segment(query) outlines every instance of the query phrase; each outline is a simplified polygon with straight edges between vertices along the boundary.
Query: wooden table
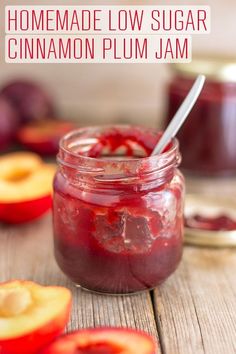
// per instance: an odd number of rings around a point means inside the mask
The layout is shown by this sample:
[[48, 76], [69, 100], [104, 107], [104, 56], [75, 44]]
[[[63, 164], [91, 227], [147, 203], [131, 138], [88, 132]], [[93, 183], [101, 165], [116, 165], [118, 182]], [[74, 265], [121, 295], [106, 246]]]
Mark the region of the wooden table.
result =
[[91, 294], [75, 287], [61, 272], [54, 261], [52, 239], [51, 215], [47, 215], [39, 221], [18, 227], [0, 226], [0, 280], [4, 281], [15, 278], [32, 280], [46, 285], [53, 284], [62, 285], [68, 287], [72, 290], [74, 299], [72, 316], [67, 329], [72, 330], [85, 327], [110, 326], [127, 326], [144, 330], [150, 333], [159, 342], [160, 353], [171, 354], [232, 354], [236, 352], [236, 250], [192, 248], [186, 245], [182, 262], [177, 271], [159, 288], [153, 291], [131, 296], [110, 296]]

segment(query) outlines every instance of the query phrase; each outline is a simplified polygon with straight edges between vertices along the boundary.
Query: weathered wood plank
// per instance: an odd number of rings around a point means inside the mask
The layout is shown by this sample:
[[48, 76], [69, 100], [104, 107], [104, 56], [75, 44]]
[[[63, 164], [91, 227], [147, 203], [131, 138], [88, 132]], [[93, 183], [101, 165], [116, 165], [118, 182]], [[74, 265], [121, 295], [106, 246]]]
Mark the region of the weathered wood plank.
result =
[[154, 300], [156, 311], [159, 332], [161, 339], [164, 353], [171, 354], [221, 354], [225, 353], [230, 354], [236, 353], [236, 279], [235, 275], [236, 263], [236, 254], [235, 250], [221, 250], [186, 247], [184, 253], [182, 264], [175, 274], [159, 289], [154, 291]]
[[[209, 354], [236, 353], [236, 282], [234, 270], [236, 266], [236, 253], [232, 250], [211, 250], [186, 247], [182, 264], [176, 273], [162, 286], [153, 292], [158, 326], [165, 354], [200, 354], [204, 353]], [[102, 326], [127, 326], [145, 330], [158, 339], [152, 305], [149, 293], [125, 297], [116, 297], [92, 294], [74, 287], [71, 283], [59, 270], [53, 258], [52, 235], [50, 215], [38, 222], [22, 226], [14, 227], [1, 226], [0, 235], [0, 280], [5, 281], [13, 278], [30, 279], [45, 284], [56, 284], [66, 286], [72, 289], [74, 301], [71, 319], [67, 330], [73, 330], [79, 328]]]
[[62, 273], [57, 266], [53, 256], [51, 218], [50, 215], [41, 220], [28, 225], [13, 227], [1, 226], [0, 231], [0, 281], [4, 281], [16, 278], [33, 280], [46, 285], [61, 285], [69, 287], [73, 293], [73, 307], [71, 319], [67, 330], [74, 330], [79, 328], [103, 326], [119, 326], [130, 327], [144, 330], [153, 335], [158, 341], [158, 336], [150, 294], [148, 292], [143, 294], [123, 297], [119, 296], [115, 297], [102, 295], [92, 294], [75, 287]]

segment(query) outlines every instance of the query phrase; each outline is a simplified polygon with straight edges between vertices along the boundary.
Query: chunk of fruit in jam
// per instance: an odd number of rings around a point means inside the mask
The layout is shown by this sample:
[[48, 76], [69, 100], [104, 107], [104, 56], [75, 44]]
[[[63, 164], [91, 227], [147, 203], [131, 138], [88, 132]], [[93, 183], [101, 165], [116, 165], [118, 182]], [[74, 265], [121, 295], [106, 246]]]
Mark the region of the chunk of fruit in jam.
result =
[[149, 221], [148, 217], [131, 215], [125, 210], [122, 212], [111, 212], [109, 215], [97, 215], [95, 219], [95, 230], [93, 235], [104, 248], [112, 252], [118, 253], [119, 252], [129, 252], [140, 253], [147, 252], [150, 248], [155, 240], [158, 236], [158, 225], [160, 228], [161, 222], [160, 216], [158, 212], [150, 212]]

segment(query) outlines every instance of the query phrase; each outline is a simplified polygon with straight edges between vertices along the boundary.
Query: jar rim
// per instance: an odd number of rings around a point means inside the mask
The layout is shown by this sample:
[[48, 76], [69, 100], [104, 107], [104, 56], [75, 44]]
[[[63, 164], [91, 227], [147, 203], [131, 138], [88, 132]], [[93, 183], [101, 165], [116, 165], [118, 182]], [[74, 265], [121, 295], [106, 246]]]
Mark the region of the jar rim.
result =
[[191, 63], [185, 64], [187, 63], [176, 63], [172, 65], [174, 72], [183, 76], [187, 78], [192, 79], [196, 77], [200, 73], [204, 74], [208, 79], [219, 82], [223, 82], [236, 83], [236, 59], [232, 57], [222, 56], [217, 55], [213, 56], [208, 56], [204, 55], [199, 55], [194, 58]]
[[[72, 149], [80, 148], [86, 152], [90, 151], [87, 148], [91, 147], [91, 143], [97, 142], [99, 138], [99, 133], [101, 133], [101, 137], [108, 132], [132, 132], [134, 139], [136, 134], [143, 134], [142, 138], [148, 139], [146, 146], [149, 150], [154, 148], [158, 138], [158, 133], [161, 137], [161, 133], [153, 129], [135, 125], [102, 125], [100, 126], [91, 126], [74, 130], [66, 134], [60, 141], [60, 149], [56, 159], [61, 167], [61, 172], [69, 178], [72, 183], [85, 179], [91, 183], [95, 182], [108, 184], [116, 182], [116, 186], [130, 183], [149, 186], [148, 181], [162, 184], [173, 177], [173, 171], [179, 164], [181, 160], [181, 156], [179, 152], [179, 144], [177, 139], [172, 139], [170, 149], [159, 155], [128, 159], [120, 157], [117, 159], [113, 157], [109, 158], [100, 158], [82, 155]], [[65, 144], [72, 144], [70, 150]], [[78, 141], [79, 137], [81, 137], [81, 141]], [[97, 139], [92, 141], [90, 139]]]
[[85, 161], [92, 161], [102, 163], [114, 163], [114, 160], [117, 164], [122, 163], [128, 163], [134, 164], [141, 161], [145, 162], [150, 161], [154, 162], [162, 158], [166, 158], [175, 152], [179, 150], [179, 143], [177, 138], [173, 138], [171, 141], [171, 147], [166, 151], [158, 155], [139, 157], [134, 157], [130, 158], [125, 156], [123, 157], [125, 158], [119, 157], [119, 160], [116, 160], [112, 157], [106, 157], [106, 159], [99, 157], [94, 157], [86, 156], [76, 152], [76, 153], [65, 147], [64, 143], [67, 140], [78, 134], [91, 130], [111, 129], [115, 128], [116, 129], [125, 129], [123, 128], [132, 129], [142, 129], [150, 133], [155, 134], [161, 134], [163, 131], [158, 131], [153, 128], [142, 127], [138, 125], [120, 124], [108, 124], [104, 125], [93, 125], [79, 128], [71, 131], [64, 135], [60, 140], [59, 145], [59, 149], [65, 153], [69, 153], [72, 157], [79, 158]]

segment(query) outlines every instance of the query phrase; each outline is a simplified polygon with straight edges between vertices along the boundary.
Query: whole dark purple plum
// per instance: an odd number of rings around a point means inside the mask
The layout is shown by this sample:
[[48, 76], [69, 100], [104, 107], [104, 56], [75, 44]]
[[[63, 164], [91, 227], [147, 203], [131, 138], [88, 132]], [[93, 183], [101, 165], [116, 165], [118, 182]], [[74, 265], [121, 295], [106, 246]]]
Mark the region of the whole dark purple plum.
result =
[[19, 125], [19, 120], [18, 116], [16, 112], [9, 101], [2, 95], [0, 95], [0, 151], [2, 151], [10, 146], [14, 139]]
[[54, 109], [52, 101], [48, 94], [37, 84], [29, 81], [20, 80], [18, 81], [14, 81], [4, 86], [1, 92], [11, 103], [16, 110], [19, 115], [20, 121], [23, 124], [27, 122], [30, 122], [47, 118], [48, 117], [52, 118], [54, 115]]

